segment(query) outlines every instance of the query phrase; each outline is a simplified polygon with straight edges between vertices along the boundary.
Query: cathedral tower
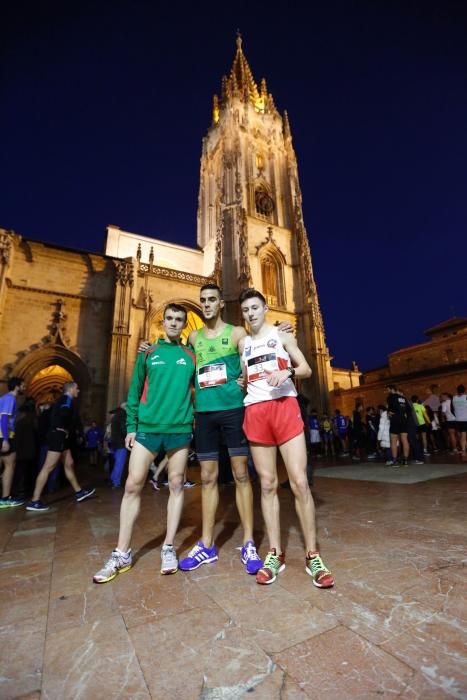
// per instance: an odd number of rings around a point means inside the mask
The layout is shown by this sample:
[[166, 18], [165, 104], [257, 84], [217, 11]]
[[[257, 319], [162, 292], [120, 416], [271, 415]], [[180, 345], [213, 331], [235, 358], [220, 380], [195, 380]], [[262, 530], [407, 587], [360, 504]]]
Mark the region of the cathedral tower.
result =
[[197, 240], [205, 255], [205, 269], [211, 269], [224, 291], [227, 319], [241, 323], [238, 301], [239, 291], [251, 285], [262, 291], [271, 310], [269, 321], [291, 320], [295, 325], [299, 344], [304, 351], [313, 371], [312, 378], [303, 384], [302, 390], [312, 399], [313, 406], [322, 411], [327, 409], [332, 377], [322, 318], [313, 273], [310, 249], [303, 218], [297, 163], [287, 113], [280, 115], [264, 79], [257, 85], [242, 48], [242, 40], [238, 35], [236, 53], [229, 75], [223, 77], [221, 98], [214, 94], [212, 123], [203, 141], [198, 207]]

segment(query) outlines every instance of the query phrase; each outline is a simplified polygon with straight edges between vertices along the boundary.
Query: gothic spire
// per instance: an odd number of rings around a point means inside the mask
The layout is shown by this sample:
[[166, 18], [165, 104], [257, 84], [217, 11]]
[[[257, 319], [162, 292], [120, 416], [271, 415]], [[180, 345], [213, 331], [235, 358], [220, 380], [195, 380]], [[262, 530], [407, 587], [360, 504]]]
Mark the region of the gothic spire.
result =
[[230, 72], [222, 77], [221, 97], [214, 96], [213, 117], [213, 124], [218, 123], [222, 108], [228, 104], [232, 98], [239, 98], [243, 103], [252, 104], [256, 111], [260, 113], [277, 113], [272, 94], [268, 93], [266, 80], [263, 78], [259, 86], [256, 82], [243, 50], [241, 33], [237, 29], [236, 47], [236, 51]]
[[233, 88], [232, 92], [238, 92], [238, 95], [245, 101], [250, 100], [255, 103], [260, 99], [258, 88], [247, 60], [243, 52], [242, 45], [242, 39], [239, 31], [237, 31], [237, 37], [236, 42], [237, 48], [232, 67], [229, 76], [230, 81]]

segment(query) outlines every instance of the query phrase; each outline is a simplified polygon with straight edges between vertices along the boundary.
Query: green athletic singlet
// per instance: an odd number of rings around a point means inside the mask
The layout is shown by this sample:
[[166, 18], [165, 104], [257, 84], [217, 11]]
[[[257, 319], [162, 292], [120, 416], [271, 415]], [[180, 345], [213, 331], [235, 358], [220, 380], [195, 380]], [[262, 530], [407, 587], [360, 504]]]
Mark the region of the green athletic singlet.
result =
[[202, 412], [226, 410], [243, 407], [243, 391], [236, 381], [241, 375], [241, 366], [237, 347], [231, 341], [232, 325], [227, 323], [222, 333], [214, 338], [206, 338], [202, 328], [198, 331], [194, 349], [196, 357], [195, 402], [195, 408], [197, 412]]

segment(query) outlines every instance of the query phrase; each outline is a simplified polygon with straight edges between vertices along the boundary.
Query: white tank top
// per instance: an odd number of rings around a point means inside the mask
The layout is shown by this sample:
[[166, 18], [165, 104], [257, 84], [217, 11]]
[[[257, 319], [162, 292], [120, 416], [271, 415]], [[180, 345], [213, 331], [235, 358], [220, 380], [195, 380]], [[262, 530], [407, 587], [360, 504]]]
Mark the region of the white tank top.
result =
[[465, 394], [453, 396], [452, 402], [456, 421], [463, 422], [467, 422], [467, 395]]
[[247, 387], [247, 393], [243, 401], [246, 406], [257, 403], [289, 396], [298, 396], [292, 379], [288, 379], [279, 387], [273, 387], [267, 383], [266, 378], [270, 372], [291, 367], [290, 357], [281, 342], [276, 328], [272, 327], [268, 334], [260, 338], [254, 339], [250, 336], [246, 336], [242, 355], [242, 359], [247, 371], [248, 382]]

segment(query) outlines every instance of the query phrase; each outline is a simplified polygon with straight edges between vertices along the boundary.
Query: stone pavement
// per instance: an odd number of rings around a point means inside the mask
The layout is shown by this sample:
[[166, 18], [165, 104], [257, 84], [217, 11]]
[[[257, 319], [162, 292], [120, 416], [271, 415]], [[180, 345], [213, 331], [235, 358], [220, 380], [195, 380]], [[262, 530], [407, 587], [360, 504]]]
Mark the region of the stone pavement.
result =
[[[49, 499], [54, 508], [48, 513], [28, 513], [22, 508], [0, 511], [0, 630], [1, 650], [0, 699], [90, 700], [109, 699], [234, 700], [245, 697], [264, 700], [400, 698], [430, 700], [467, 697], [465, 658], [467, 582], [462, 567], [466, 552], [467, 475], [456, 475], [413, 484], [400, 484], [316, 477], [314, 488], [322, 556], [337, 578], [333, 590], [317, 590], [304, 570], [303, 551], [290, 490], [281, 489], [282, 526], [288, 566], [272, 586], [260, 587], [244, 573], [238, 557], [241, 538], [232, 485], [222, 487], [217, 532], [220, 561], [192, 572], [162, 577], [159, 573], [159, 548], [163, 539], [167, 493], [145, 489], [133, 544], [135, 567], [106, 585], [93, 585], [92, 578], [115, 546], [121, 494], [102, 485], [94, 498], [76, 505], [67, 489]], [[177, 543], [179, 554], [184, 554], [199, 536], [200, 486], [186, 491], [186, 509]], [[255, 485], [257, 541], [263, 554], [266, 547], [259, 508], [259, 491]], [[200, 479], [196, 467], [189, 476]]]

